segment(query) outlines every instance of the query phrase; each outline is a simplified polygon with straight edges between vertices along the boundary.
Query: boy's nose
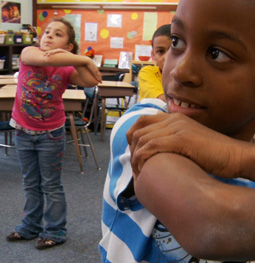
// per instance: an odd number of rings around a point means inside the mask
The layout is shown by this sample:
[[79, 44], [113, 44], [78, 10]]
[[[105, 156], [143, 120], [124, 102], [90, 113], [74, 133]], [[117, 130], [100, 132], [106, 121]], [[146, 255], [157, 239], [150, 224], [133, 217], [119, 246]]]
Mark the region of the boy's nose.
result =
[[186, 52], [179, 56], [181, 57], [176, 58], [176, 62], [174, 67], [172, 69], [171, 73], [171, 77], [176, 81], [183, 84], [194, 87], [201, 85], [202, 81], [201, 70], [201, 68], [199, 64], [199, 61], [195, 55], [190, 52]]

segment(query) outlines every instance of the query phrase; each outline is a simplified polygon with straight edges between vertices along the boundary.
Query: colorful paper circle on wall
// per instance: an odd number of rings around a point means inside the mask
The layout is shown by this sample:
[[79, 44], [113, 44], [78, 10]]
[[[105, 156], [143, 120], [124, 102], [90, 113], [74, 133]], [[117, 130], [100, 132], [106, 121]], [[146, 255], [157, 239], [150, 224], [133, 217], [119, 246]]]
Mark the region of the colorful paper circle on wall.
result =
[[98, 10], [96, 11], [100, 14], [104, 14], [104, 10]]
[[69, 14], [73, 11], [69, 9], [68, 9], [64, 9], [64, 12], [67, 14]]
[[131, 19], [133, 20], [137, 20], [138, 16], [138, 13], [134, 12], [133, 14], [132, 12]]
[[37, 29], [38, 36], [40, 36], [42, 34], [42, 30], [41, 27], [38, 26]]
[[132, 31], [127, 33], [127, 37], [130, 39], [133, 39], [137, 34], [137, 32], [136, 31]]
[[48, 12], [47, 11], [43, 11], [42, 14], [45, 19], [48, 15]]
[[38, 17], [40, 21], [44, 21], [45, 18], [44, 18], [42, 13], [40, 13]]
[[109, 34], [109, 30], [107, 29], [102, 29], [100, 32], [100, 34], [101, 38], [105, 39], [108, 38]]

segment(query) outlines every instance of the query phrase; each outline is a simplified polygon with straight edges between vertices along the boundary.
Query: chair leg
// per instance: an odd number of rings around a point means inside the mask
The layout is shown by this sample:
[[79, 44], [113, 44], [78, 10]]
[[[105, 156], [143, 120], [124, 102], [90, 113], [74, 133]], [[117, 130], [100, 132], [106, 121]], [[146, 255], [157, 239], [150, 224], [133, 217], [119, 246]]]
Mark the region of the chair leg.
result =
[[101, 167], [99, 166], [98, 159], [97, 159], [93, 143], [89, 134], [87, 127], [85, 127], [86, 133], [90, 146], [95, 162], [97, 166], [97, 169], [100, 170], [101, 170]]
[[100, 107], [99, 112], [96, 123], [94, 127], [95, 127], [94, 134], [97, 135], [97, 131], [98, 131], [101, 118], [102, 110]]
[[101, 132], [100, 140], [103, 141], [104, 141], [104, 132], [106, 120], [106, 116], [107, 114], [105, 112], [105, 105], [106, 99], [104, 98], [102, 98], [102, 104], [101, 115], [101, 119], [100, 134]]
[[[6, 132], [4, 133], [5, 141], [5, 145], [8, 145], [8, 133]], [[5, 147], [5, 155], [8, 155], [8, 147]]]
[[[83, 128], [82, 128], [80, 129], [79, 129], [82, 142], [82, 146], [87, 144], [85, 144], [85, 143], [83, 131]], [[85, 146], [83, 147], [84, 151], [85, 157], [88, 158], [88, 153], [86, 147]], [[85, 131], [86, 133], [86, 130]]]
[[80, 168], [81, 174], [83, 174], [83, 169], [81, 157], [80, 150], [77, 137], [77, 133], [75, 127], [74, 118], [72, 113], [70, 113], [68, 114], [70, 121], [71, 125], [70, 126], [72, 138], [73, 138], [76, 150], [76, 152]]

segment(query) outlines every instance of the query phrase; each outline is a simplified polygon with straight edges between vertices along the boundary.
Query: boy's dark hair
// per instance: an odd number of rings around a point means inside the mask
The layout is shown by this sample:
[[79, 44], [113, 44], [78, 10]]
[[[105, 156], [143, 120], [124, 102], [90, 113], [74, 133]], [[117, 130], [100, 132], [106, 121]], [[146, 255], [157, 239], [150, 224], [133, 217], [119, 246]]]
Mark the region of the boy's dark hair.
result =
[[73, 44], [73, 48], [71, 52], [75, 54], [77, 54], [79, 49], [79, 47], [75, 39], [75, 31], [73, 25], [68, 21], [62, 17], [60, 18], [54, 18], [52, 21], [60, 22], [64, 24], [67, 27], [67, 31], [69, 39], [69, 43]]
[[152, 39], [152, 47], [154, 43], [154, 39], [159, 36], [167, 36], [170, 40], [171, 38], [171, 24], [165, 24], [167, 25], [163, 25], [158, 28], [154, 33]]

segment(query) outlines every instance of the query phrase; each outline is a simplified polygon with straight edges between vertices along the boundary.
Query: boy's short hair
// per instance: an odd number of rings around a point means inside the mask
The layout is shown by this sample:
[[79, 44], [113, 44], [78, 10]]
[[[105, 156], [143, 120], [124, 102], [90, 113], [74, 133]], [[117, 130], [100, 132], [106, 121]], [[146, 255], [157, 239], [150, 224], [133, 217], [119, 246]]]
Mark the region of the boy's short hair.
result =
[[160, 26], [154, 33], [152, 39], [152, 47], [154, 43], [154, 39], [159, 36], [167, 36], [170, 40], [171, 36], [171, 24], [167, 24]]

